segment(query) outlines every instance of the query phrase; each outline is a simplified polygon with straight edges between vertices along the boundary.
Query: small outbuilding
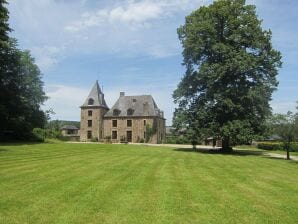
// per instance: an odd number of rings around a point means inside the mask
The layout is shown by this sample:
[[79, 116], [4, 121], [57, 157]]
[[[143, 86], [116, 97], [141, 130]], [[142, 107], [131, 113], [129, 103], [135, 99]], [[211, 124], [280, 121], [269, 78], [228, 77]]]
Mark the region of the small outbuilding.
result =
[[61, 131], [63, 136], [79, 136], [79, 128], [75, 127], [77, 126], [71, 125], [65, 125], [61, 127]]

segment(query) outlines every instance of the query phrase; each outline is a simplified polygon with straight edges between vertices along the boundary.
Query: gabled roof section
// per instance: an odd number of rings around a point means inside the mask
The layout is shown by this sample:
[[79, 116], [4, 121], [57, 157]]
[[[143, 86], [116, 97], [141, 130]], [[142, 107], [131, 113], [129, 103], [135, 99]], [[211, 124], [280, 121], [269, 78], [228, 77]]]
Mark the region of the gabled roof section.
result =
[[81, 107], [91, 107], [98, 106], [108, 108], [108, 107], [105, 101], [104, 96], [104, 95], [101, 90], [99, 85], [98, 81], [96, 81], [92, 89], [89, 94], [84, 103]]
[[163, 117], [163, 113], [157, 106], [152, 96], [150, 95], [140, 95], [138, 96], [120, 96], [119, 98], [113, 106], [105, 115], [105, 117], [129, 117], [148, 116], [155, 116], [164, 118]]

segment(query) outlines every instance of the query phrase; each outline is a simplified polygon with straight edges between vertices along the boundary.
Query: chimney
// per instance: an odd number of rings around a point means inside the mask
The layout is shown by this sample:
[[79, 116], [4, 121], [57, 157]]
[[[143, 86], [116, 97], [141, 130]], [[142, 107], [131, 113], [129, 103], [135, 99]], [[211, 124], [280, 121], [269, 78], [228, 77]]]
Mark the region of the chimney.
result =
[[125, 92], [120, 92], [120, 97], [121, 97], [125, 96]]

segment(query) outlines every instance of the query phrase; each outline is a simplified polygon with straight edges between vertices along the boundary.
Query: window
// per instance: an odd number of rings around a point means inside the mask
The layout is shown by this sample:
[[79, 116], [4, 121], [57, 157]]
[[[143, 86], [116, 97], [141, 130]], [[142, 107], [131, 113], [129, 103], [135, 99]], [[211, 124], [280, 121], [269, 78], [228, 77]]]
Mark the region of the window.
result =
[[88, 127], [92, 127], [92, 120], [88, 120]]
[[127, 120], [127, 127], [132, 127], [132, 120]]
[[91, 98], [89, 98], [88, 103], [88, 105], [93, 105], [94, 104], [94, 100]]
[[134, 111], [134, 110], [130, 108], [130, 109], [127, 110], [127, 115], [133, 115]]
[[112, 127], [117, 127], [117, 120], [112, 120]]
[[92, 110], [88, 110], [88, 116], [92, 116]]
[[113, 116], [119, 116], [121, 112], [120, 110], [116, 109], [114, 109], [113, 112]]
[[144, 126], [146, 126], [146, 120], [144, 120]]
[[90, 139], [92, 138], [92, 131], [87, 131], [87, 138]]
[[117, 139], [117, 131], [112, 131], [112, 139]]

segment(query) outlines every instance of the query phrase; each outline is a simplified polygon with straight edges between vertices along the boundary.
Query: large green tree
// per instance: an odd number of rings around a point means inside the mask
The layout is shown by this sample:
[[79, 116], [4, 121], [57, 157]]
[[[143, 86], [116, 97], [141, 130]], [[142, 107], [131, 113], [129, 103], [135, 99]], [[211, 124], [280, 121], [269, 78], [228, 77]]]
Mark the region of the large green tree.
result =
[[8, 19], [9, 17], [7, 8], [4, 6], [8, 3], [4, 0], [0, 0], [0, 91], [0, 140], [5, 139], [8, 137], [16, 139], [27, 138], [34, 127], [40, 127], [44, 125], [45, 121], [45, 113], [40, 109], [40, 105], [47, 99], [43, 90], [43, 83], [41, 80], [41, 74], [33, 59], [28, 51], [22, 51], [18, 49], [16, 40], [9, 37], [9, 33], [11, 30], [8, 24]]
[[271, 30], [262, 30], [261, 23], [256, 14], [256, 9], [254, 5], [246, 5], [245, 0], [219, 0], [208, 6], [203, 6], [186, 17], [185, 24], [178, 29], [178, 35], [183, 47], [183, 63], [186, 68], [185, 74], [173, 95], [175, 103], [179, 104], [174, 114], [174, 125], [178, 128], [186, 127], [194, 131], [201, 137], [220, 137], [223, 142], [223, 149], [228, 150], [232, 144], [248, 142], [256, 136], [262, 134], [266, 118], [272, 112], [269, 103], [272, 93], [276, 88], [278, 84], [276, 77], [278, 73], [278, 69], [281, 65], [281, 54], [272, 48], [271, 39]]

